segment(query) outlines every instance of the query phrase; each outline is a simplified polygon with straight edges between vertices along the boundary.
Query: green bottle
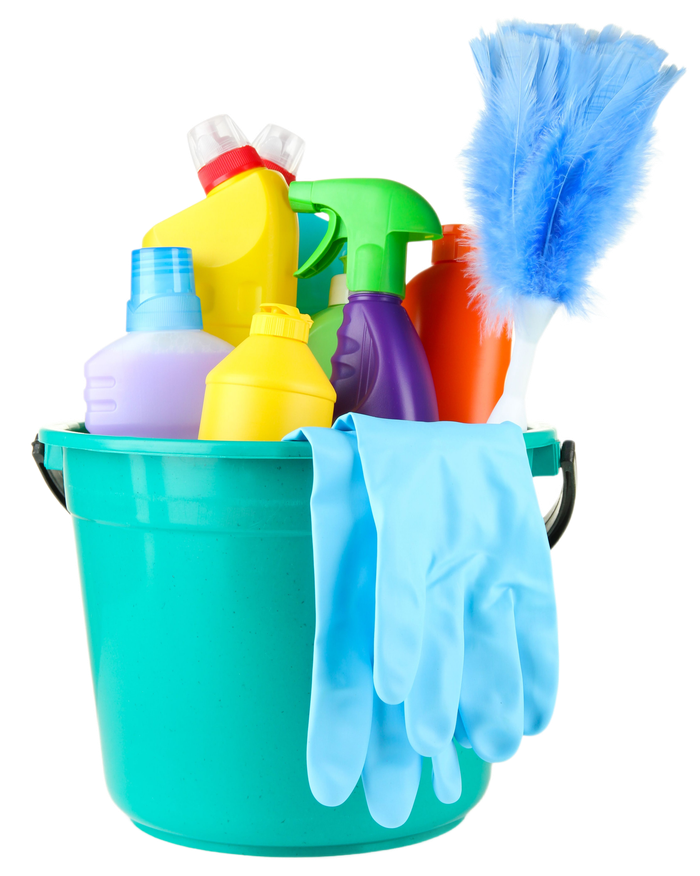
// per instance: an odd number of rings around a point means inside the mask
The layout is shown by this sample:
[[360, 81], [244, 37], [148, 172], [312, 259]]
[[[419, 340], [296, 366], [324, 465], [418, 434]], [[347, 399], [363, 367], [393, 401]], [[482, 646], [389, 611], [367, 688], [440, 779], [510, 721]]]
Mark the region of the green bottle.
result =
[[[337, 333], [342, 323], [344, 305], [349, 301], [346, 272], [332, 276], [330, 283], [329, 302], [328, 307], [312, 316], [313, 324], [310, 330], [308, 345], [326, 375], [330, 379], [332, 370], [331, 359], [337, 347]], [[345, 272], [347, 269], [347, 256], [340, 256]]]

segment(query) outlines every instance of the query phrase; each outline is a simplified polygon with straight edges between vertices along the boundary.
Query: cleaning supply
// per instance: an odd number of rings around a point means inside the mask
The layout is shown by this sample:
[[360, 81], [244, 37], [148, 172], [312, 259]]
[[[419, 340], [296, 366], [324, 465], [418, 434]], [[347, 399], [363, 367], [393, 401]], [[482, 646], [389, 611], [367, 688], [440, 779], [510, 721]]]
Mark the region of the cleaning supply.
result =
[[465, 225], [442, 225], [443, 237], [432, 244], [432, 266], [414, 277], [407, 285], [404, 303], [424, 347], [434, 381], [440, 419], [469, 423], [485, 423], [503, 392], [504, 382], [510, 359], [511, 341], [506, 326], [495, 329], [485, 323], [483, 311], [483, 298], [474, 294], [476, 279], [473, 267], [473, 249], [471, 232]]
[[260, 312], [253, 316], [250, 336], [208, 374], [199, 435], [199, 439], [237, 441], [279, 441], [292, 430], [308, 425], [330, 427], [336, 394], [308, 347], [308, 338], [311, 319], [295, 307], [281, 304], [262, 304]]
[[280, 174], [265, 168], [261, 159], [231, 118], [222, 114], [195, 126], [188, 134], [190, 150], [207, 198], [153, 227], [144, 237], [143, 246], [189, 246], [192, 250], [197, 294], [201, 298], [204, 329], [236, 345], [248, 336], [251, 320], [263, 301], [275, 300], [292, 307], [296, 301], [296, 271], [298, 247], [298, 224], [288, 202], [287, 186]]
[[[328, 301], [328, 307], [312, 316], [313, 322], [309, 336], [309, 347], [323, 369], [326, 376], [330, 379], [332, 372], [331, 360], [338, 346], [337, 334], [342, 324], [344, 306], [349, 301], [346, 272], [332, 276]], [[345, 272], [347, 260], [347, 256], [340, 256]], [[302, 216], [311, 214], [299, 214]]]
[[84, 394], [87, 405], [85, 424], [89, 432], [104, 435], [162, 438], [197, 439], [207, 373], [233, 350], [229, 343], [203, 331], [200, 303], [195, 293], [191, 249], [176, 247], [136, 249], [132, 254], [131, 297], [127, 305], [127, 335], [110, 344], [91, 358], [85, 365], [86, 388]]
[[338, 394], [334, 415], [355, 411], [379, 417], [433, 421], [439, 417], [430, 368], [418, 335], [401, 303], [405, 292], [406, 246], [411, 241], [437, 239], [442, 235], [439, 221], [431, 206], [413, 190], [396, 182], [379, 179], [339, 179], [324, 181], [291, 183], [289, 195], [292, 208], [298, 212], [325, 212], [329, 217], [328, 232], [316, 251], [298, 271], [299, 276], [313, 275], [333, 261], [347, 240], [347, 283], [349, 295], [338, 336], [338, 347], [332, 359], [332, 382]]
[[478, 219], [479, 288], [489, 300], [493, 322], [514, 317], [514, 342], [504, 392], [491, 415], [489, 422], [511, 421], [527, 429], [525, 395], [537, 343], [556, 310], [562, 305], [572, 312], [584, 311], [589, 293], [588, 276], [611, 242], [619, 237], [630, 216], [632, 203], [642, 184], [653, 131], [653, 121], [660, 102], [684, 71], [661, 65], [666, 55], [651, 41], [608, 26], [599, 33], [572, 26], [532, 25], [516, 21], [499, 27], [495, 34], [474, 40], [471, 45], [481, 78], [485, 107], [465, 157], [467, 164], [467, 191]]
[[[415, 753], [434, 759], [434, 789], [447, 800], [458, 792], [453, 735], [488, 763], [512, 757], [523, 736], [541, 732], [550, 720], [556, 696], [558, 669], [556, 614], [549, 547], [521, 431], [512, 424], [494, 425], [406, 422], [350, 414], [336, 421], [332, 430], [302, 429], [285, 440], [309, 440], [315, 457], [311, 508], [316, 594], [316, 624], [307, 760], [311, 790], [320, 802], [337, 807], [353, 790], [361, 772], [372, 771], [386, 758], [394, 779], [371, 783], [370, 812], [393, 826], [409, 815], [417, 768], [406, 748], [406, 739]], [[374, 743], [383, 745], [384, 755], [373, 750]]]
[[[268, 124], [258, 135], [253, 142], [253, 146], [260, 156], [265, 166], [280, 173], [288, 184], [295, 180], [305, 147], [304, 141], [294, 133], [278, 125]], [[318, 274], [298, 279], [296, 304], [302, 313], [314, 314], [327, 306], [328, 289], [333, 276], [341, 274], [343, 270], [340, 260], [336, 259]], [[307, 213], [298, 215], [299, 229], [299, 264], [303, 264], [316, 249], [327, 231], [327, 220], [319, 216]]]

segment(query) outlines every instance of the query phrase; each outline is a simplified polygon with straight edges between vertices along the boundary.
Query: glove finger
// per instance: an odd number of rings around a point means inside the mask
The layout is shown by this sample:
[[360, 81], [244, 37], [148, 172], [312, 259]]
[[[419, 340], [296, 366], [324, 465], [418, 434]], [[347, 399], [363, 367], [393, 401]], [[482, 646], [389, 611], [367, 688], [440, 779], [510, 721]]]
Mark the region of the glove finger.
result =
[[437, 798], [444, 804], [451, 804], [458, 801], [462, 792], [462, 784], [460, 767], [457, 752], [453, 744], [449, 742], [440, 753], [432, 757], [432, 780], [433, 788]]
[[512, 467], [509, 473], [509, 481], [514, 490], [507, 537], [511, 550], [499, 558], [500, 567], [499, 580], [510, 587], [513, 595], [514, 613], [524, 698], [524, 733], [530, 735], [537, 733], [545, 728], [551, 717], [555, 702], [558, 679], [558, 656], [556, 612], [552, 574], [551, 553], [544, 524], [541, 518], [532, 477], [521, 454], [521, 465]]
[[431, 508], [434, 504], [434, 493], [426, 496], [427, 484], [433, 482], [415, 458], [411, 459], [411, 465], [399, 463], [407, 460], [408, 434], [421, 429], [424, 424], [392, 421], [352, 414], [346, 419], [356, 427], [367, 490], [378, 534], [374, 660], [374, 683], [377, 694], [385, 703], [396, 704], [404, 702], [413, 684], [419, 662], [423, 629], [428, 545], [425, 536], [425, 523], [416, 512], [418, 508]]
[[424, 756], [434, 757], [452, 742], [459, 705], [464, 660], [464, 604], [463, 589], [453, 575], [445, 576], [440, 580], [431, 581], [426, 600], [424, 636], [420, 651], [420, 660], [415, 680], [405, 703], [406, 725], [408, 737], [414, 749]]
[[406, 733], [403, 705], [387, 705], [375, 695], [371, 733], [362, 778], [366, 799], [371, 816], [380, 825], [387, 828], [395, 828], [405, 823], [411, 812], [421, 779], [422, 757], [411, 747]]
[[524, 735], [534, 735], [545, 729], [551, 718], [555, 705], [558, 683], [558, 643], [556, 611], [553, 588], [548, 589], [515, 591], [515, 619], [524, 693]]
[[349, 659], [344, 668], [347, 679], [347, 687], [339, 690], [335, 679], [322, 679], [323, 673], [315, 670], [313, 680], [314, 691], [311, 702], [307, 743], [307, 770], [309, 783], [313, 796], [325, 806], [337, 807], [350, 796], [360, 777], [369, 742], [372, 710], [372, 686], [371, 671], [365, 672], [365, 663]]
[[316, 623], [307, 750], [307, 772], [312, 793], [319, 802], [328, 806], [337, 806], [346, 800], [359, 781], [370, 738], [373, 692], [372, 663], [374, 601], [374, 574], [376, 559], [376, 535], [358, 457], [355, 436], [326, 429], [303, 430], [313, 445], [315, 473], [311, 504], [316, 602]]
[[491, 602], [479, 604], [478, 594], [472, 594], [465, 608], [465, 639], [464, 666], [460, 705], [460, 711], [468, 737], [476, 754], [486, 762], [498, 762], [510, 758], [518, 748], [523, 734], [523, 694], [520, 664], [513, 612], [513, 602], [510, 590], [502, 590], [498, 595], [491, 594]]
[[[375, 631], [374, 640], [374, 686], [380, 698], [388, 704], [397, 704], [405, 701], [413, 685], [420, 659], [425, 601], [425, 577], [415, 575], [415, 570], [405, 568], [407, 554], [402, 543], [391, 545], [389, 533], [384, 527], [380, 540], [377, 562]], [[397, 533], [398, 529], [392, 528], [392, 532]]]

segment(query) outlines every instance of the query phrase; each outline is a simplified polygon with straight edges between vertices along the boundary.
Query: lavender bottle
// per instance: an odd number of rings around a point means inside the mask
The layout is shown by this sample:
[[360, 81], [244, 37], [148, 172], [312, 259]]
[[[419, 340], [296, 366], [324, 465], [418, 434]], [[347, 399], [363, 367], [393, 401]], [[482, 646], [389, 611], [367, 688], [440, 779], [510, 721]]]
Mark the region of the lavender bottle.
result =
[[195, 293], [191, 249], [177, 247], [135, 249], [132, 254], [132, 277], [131, 298], [127, 305], [127, 334], [93, 356], [85, 365], [86, 386], [84, 395], [87, 406], [85, 425], [88, 432], [107, 435], [177, 439], [197, 439], [207, 375], [233, 348], [229, 343], [202, 330], [201, 304]]

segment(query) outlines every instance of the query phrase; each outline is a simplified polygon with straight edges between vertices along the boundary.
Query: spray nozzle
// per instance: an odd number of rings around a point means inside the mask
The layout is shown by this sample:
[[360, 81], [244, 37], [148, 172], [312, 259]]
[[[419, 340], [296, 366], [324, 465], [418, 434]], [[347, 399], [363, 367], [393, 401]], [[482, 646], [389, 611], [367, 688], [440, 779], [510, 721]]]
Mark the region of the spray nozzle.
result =
[[311, 182], [292, 182], [289, 191], [290, 205], [295, 212], [325, 213], [328, 217], [328, 229], [317, 249], [295, 274], [302, 278], [313, 276], [328, 267], [347, 243], [347, 282], [349, 292], [367, 291], [395, 294], [403, 297], [405, 291], [406, 247], [409, 242], [441, 238], [442, 232], [439, 219], [430, 204], [414, 190], [394, 181], [379, 179], [339, 179]]

